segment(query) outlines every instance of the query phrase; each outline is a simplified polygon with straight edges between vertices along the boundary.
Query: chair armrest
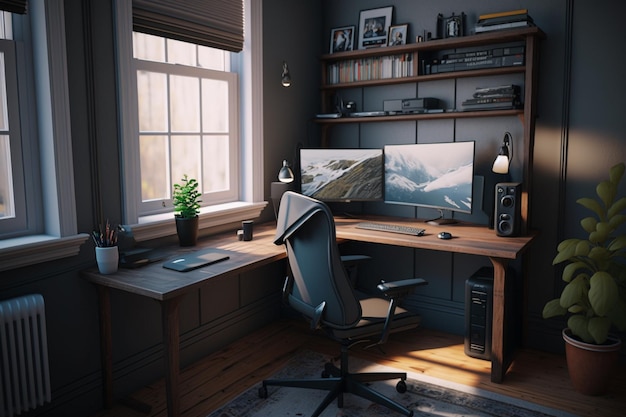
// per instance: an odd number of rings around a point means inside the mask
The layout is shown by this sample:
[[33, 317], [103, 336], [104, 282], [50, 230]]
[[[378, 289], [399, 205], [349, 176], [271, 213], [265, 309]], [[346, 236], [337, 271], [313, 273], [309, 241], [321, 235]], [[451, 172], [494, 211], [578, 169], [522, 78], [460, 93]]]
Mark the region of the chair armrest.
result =
[[416, 287], [429, 284], [426, 280], [419, 278], [410, 279], [395, 281], [388, 282], [382, 281], [377, 287], [377, 289], [386, 296], [392, 298], [409, 294]]

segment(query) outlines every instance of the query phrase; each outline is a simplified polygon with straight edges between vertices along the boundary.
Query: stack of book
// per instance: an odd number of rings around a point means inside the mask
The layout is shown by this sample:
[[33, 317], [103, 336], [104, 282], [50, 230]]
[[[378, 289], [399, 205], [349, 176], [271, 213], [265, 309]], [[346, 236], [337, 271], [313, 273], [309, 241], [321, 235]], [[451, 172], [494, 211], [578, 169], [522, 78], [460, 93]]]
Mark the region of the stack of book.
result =
[[520, 9], [509, 11], [480, 15], [477, 23], [475, 27], [475, 32], [476, 34], [512, 28], [530, 27], [534, 25], [533, 19], [531, 17], [528, 13], [527, 9]]
[[422, 74], [432, 74], [456, 71], [460, 71], [480, 69], [524, 65], [525, 47], [519, 44], [510, 44], [510, 45], [495, 47], [488, 47], [483, 49], [465, 50], [458, 50], [454, 52], [442, 54], [442, 57], [429, 60], [422, 60], [423, 67]]
[[480, 87], [475, 90], [472, 98], [466, 100], [462, 103], [464, 111], [486, 110], [495, 109], [513, 109], [520, 108], [522, 105], [520, 97], [520, 86], [511, 84], [489, 87]]

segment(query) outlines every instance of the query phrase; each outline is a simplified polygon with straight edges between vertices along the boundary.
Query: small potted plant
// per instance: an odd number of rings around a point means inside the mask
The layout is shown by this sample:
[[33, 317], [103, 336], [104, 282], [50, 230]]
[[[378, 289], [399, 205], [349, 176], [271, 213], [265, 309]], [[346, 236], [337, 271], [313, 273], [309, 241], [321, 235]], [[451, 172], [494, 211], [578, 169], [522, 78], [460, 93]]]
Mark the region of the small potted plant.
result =
[[[618, 197], [618, 188], [625, 169], [624, 162], [610, 168], [610, 178], [599, 183], [596, 188], [597, 198], [579, 198], [577, 203], [594, 212], [593, 216], [583, 218], [580, 223], [588, 237], [584, 239], [572, 238], [562, 241], [558, 246], [558, 252], [552, 264], [567, 263], [562, 272], [562, 279], [567, 283], [559, 298], [547, 302], [543, 310], [543, 318], [568, 315], [567, 327], [563, 330], [569, 374], [576, 391], [591, 395], [599, 395], [606, 391], [609, 377], [621, 347], [621, 340], [610, 335], [611, 329], [626, 330], [626, 235], [618, 232], [626, 220], [626, 197]], [[607, 365], [609, 373], [600, 375], [603, 365]], [[597, 362], [591, 357], [599, 354], [604, 357]]]
[[99, 230], [94, 230], [92, 233], [92, 237], [96, 246], [95, 248], [96, 260], [100, 274], [111, 274], [117, 272], [119, 260], [119, 253], [117, 243], [117, 234], [115, 228], [111, 226], [107, 219], [105, 226], [100, 225]]
[[199, 183], [195, 178], [189, 178], [186, 173], [179, 184], [174, 184], [173, 189], [173, 199], [177, 233], [179, 240], [180, 246], [193, 246], [197, 243], [198, 231], [198, 215], [201, 201], [200, 198], [201, 194], [198, 190]]

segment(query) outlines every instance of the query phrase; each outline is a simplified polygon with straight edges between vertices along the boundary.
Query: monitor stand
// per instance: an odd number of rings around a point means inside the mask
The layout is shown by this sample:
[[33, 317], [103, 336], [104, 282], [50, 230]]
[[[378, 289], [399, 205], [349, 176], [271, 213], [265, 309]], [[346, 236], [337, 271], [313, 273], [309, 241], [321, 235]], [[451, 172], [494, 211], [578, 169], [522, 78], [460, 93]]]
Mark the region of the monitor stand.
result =
[[443, 225], [454, 224], [458, 223], [458, 221], [452, 218], [444, 218], [443, 210], [439, 210], [439, 217], [429, 220], [425, 222], [432, 225], [438, 225], [436, 226]]

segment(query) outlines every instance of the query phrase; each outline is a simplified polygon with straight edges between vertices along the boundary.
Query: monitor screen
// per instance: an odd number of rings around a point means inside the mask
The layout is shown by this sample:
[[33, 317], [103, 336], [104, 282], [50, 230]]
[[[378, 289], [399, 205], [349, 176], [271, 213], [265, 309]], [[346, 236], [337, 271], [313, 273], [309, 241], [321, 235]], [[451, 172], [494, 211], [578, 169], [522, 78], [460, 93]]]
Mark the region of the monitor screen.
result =
[[388, 145], [384, 147], [385, 169], [384, 173], [385, 193], [385, 202], [412, 205], [443, 210], [447, 210], [471, 214], [472, 210], [473, 169], [474, 161], [474, 141], [462, 142], [396, 145]]
[[382, 149], [312, 149], [301, 148], [300, 153], [300, 182], [302, 194], [324, 201], [344, 202], [357, 201], [383, 201], [383, 154]]

